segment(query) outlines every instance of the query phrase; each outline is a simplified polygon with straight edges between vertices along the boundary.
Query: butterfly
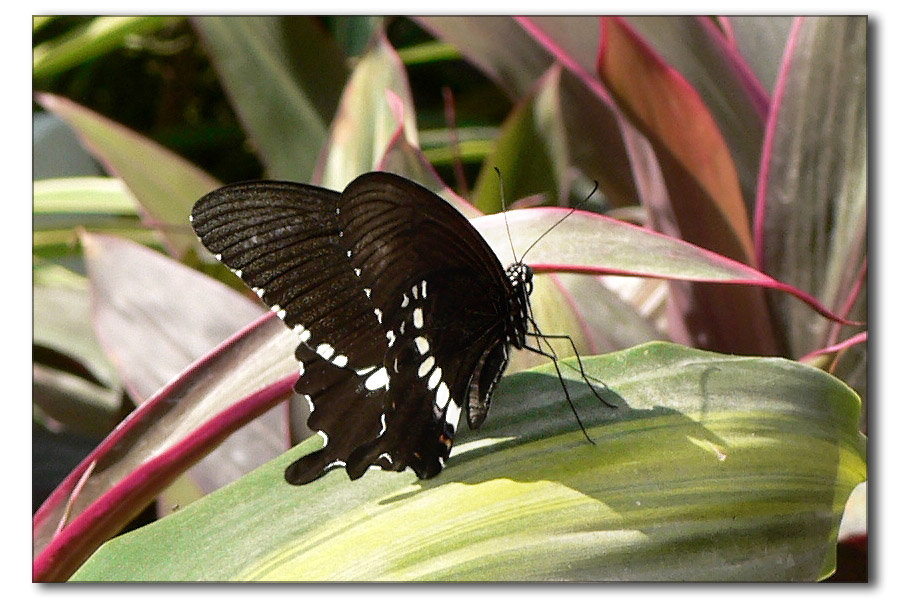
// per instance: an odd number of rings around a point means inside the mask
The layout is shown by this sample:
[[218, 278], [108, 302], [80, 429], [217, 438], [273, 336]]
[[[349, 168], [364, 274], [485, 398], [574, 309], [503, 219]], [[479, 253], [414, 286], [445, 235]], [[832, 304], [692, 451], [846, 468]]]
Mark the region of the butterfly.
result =
[[324, 447], [295, 461], [284, 471], [287, 482], [299, 485], [313, 481], [334, 468], [344, 467], [351, 480], [361, 477], [371, 465], [395, 472], [410, 468], [421, 478], [435, 477], [446, 465], [463, 411], [470, 429], [478, 429], [488, 414], [494, 389], [509, 362], [510, 348], [529, 349], [554, 359], [556, 355], [529, 341], [543, 337], [536, 328], [529, 301], [534, 271], [518, 260], [504, 270], [492, 249], [462, 214], [433, 192], [403, 177], [385, 172], [369, 172], [358, 177], [341, 192], [292, 182], [260, 181], [230, 184], [203, 196], [192, 209], [191, 224], [204, 246], [237, 275], [294, 331], [300, 341], [295, 353], [300, 373], [294, 389], [310, 401], [309, 427], [323, 437]]

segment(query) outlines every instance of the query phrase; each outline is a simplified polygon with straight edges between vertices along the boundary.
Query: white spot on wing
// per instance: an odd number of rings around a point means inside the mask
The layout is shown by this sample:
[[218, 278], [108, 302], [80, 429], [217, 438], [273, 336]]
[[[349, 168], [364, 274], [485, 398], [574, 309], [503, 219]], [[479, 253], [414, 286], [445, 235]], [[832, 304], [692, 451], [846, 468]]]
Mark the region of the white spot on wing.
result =
[[381, 323], [383, 315], [382, 311], [378, 308], [374, 308], [374, 313], [379, 323]]
[[454, 402], [452, 401], [448, 403], [445, 419], [447, 424], [451, 426], [454, 431], [455, 431], [458, 425], [461, 412], [461, 407]]
[[414, 341], [420, 354], [423, 355], [427, 353], [430, 349], [430, 345], [428, 341], [425, 337], [417, 336]]
[[416, 308], [413, 312], [413, 323], [416, 328], [419, 329], [423, 328], [424, 322], [423, 313], [421, 308]]
[[328, 445], [329, 439], [328, 435], [323, 431], [317, 431], [317, 434], [321, 436], [323, 439], [323, 446], [327, 446]]
[[356, 370], [356, 374], [361, 376], [366, 375], [370, 373], [376, 369], [376, 366], [372, 365], [374, 366], [364, 367], [366, 368]]
[[311, 335], [310, 331], [306, 328], [300, 335], [299, 337], [300, 341], [304, 343], [310, 339]]
[[405, 293], [402, 296], [401, 307], [404, 308], [409, 305], [409, 299]]
[[433, 356], [427, 356], [420, 365], [418, 369], [418, 376], [421, 378], [430, 372], [434, 366], [435, 360]]
[[305, 372], [305, 367], [303, 362], [302, 361], [298, 361], [299, 367], [299, 376], [302, 376]]
[[389, 376], [385, 368], [381, 367], [366, 379], [365, 386], [368, 390], [376, 390], [382, 388], [387, 389], [389, 382]]
[[260, 288], [252, 287], [252, 291], [260, 298], [262, 298], [265, 292], [264, 289]]
[[326, 343], [321, 343], [316, 349], [316, 353], [323, 358], [327, 360], [331, 358], [334, 353], [334, 348]]
[[411, 292], [414, 299], [418, 299], [418, 287], [415, 285], [411, 288]]
[[428, 390], [434, 390], [437, 386], [441, 379], [442, 371], [440, 367], [437, 367], [432, 373], [427, 383]]
[[380, 437], [385, 432], [387, 428], [386, 421], [386, 416], [383, 412], [380, 417], [381, 425], [381, 429], [378, 435]]
[[447, 404], [450, 398], [450, 394], [449, 389], [445, 383], [441, 381], [438, 387], [436, 395], [435, 403], [439, 410], [443, 411], [444, 408]]
[[395, 334], [394, 334], [393, 330], [388, 330], [386, 333], [386, 337], [388, 341], [388, 347], [392, 347], [395, 342], [396, 338]]
[[423, 280], [421, 283], [422, 297], [423, 299], [426, 298], [426, 287], [427, 281]]
[[336, 366], [341, 367], [345, 367], [348, 362], [348, 357], [342, 354], [335, 357], [331, 362]]
[[233, 273], [240, 278], [242, 278], [243, 274], [241, 269], [235, 269], [234, 271], [233, 269]]
[[371, 298], [371, 291], [373, 291], [369, 288], [364, 288], [364, 291], [367, 297], [367, 298]]

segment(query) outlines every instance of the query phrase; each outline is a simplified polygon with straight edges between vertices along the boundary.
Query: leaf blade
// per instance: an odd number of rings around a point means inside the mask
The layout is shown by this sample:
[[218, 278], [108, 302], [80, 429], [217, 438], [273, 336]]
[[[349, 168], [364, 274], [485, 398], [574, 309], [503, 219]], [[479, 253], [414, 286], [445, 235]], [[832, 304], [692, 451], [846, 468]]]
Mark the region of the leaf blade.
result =
[[[524, 580], [539, 579], [724, 580], [817, 579], [831, 568], [836, 531], [846, 497], [865, 475], [864, 444], [855, 428], [860, 399], [843, 384], [818, 370], [782, 360], [728, 357], [665, 344], [651, 344], [588, 361], [590, 373], [604, 378], [621, 398], [619, 410], [602, 409], [583, 386], [570, 381], [577, 405], [599, 447], [585, 443], [548, 367], [504, 379], [484, 430], [462, 436], [447, 469], [436, 479], [418, 482], [413, 475], [373, 471], [351, 483], [340, 470], [299, 489], [283, 484], [281, 471], [292, 460], [318, 445], [309, 441], [236, 483], [157, 523], [111, 541], [74, 576], [77, 580], [121, 579], [410, 580]], [[150, 552], [150, 560], [134, 561], [127, 556], [166, 543], [167, 552]], [[177, 550], [184, 545], [200, 555], [187, 562]]]

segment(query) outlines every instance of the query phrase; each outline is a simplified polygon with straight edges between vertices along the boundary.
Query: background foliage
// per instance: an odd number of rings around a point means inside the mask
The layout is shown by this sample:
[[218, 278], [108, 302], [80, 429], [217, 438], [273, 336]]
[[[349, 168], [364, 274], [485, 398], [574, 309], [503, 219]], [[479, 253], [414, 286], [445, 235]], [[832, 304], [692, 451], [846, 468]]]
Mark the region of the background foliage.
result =
[[[865, 478], [867, 212], [866, 23], [862, 18], [395, 17], [39, 17], [34, 19], [34, 473], [35, 519], [35, 578], [66, 579], [91, 555], [79, 578], [607, 579], [814, 579], [832, 573], [838, 524], [850, 489]], [[514, 208], [575, 204], [600, 187], [583, 208], [621, 221], [580, 215], [528, 255], [540, 273], [534, 301], [543, 330], [569, 332], [584, 355], [630, 349], [590, 364], [623, 395], [628, 410], [595, 418], [603, 461], [572, 446], [572, 418], [559, 425], [527, 372], [509, 378], [491, 416], [499, 431], [483, 431], [427, 494], [410, 478], [371, 473], [351, 488], [334, 473], [300, 506], [318, 505], [343, 495], [358, 508], [345, 542], [376, 557], [339, 572], [304, 570], [298, 559], [333, 531], [327, 506], [273, 547], [266, 528], [234, 538], [264, 505], [293, 523], [298, 501], [277, 477], [286, 447], [307, 437], [302, 402], [286, 413], [278, 407], [292, 385], [291, 339], [237, 280], [200, 249], [185, 218], [194, 200], [221, 183], [270, 176], [341, 188], [358, 173], [383, 167], [416, 178], [472, 217], [501, 210], [495, 166], [503, 173], [507, 198]], [[478, 541], [454, 540], [437, 549], [410, 537], [410, 564], [398, 564], [373, 538], [385, 522], [363, 517], [397, 496], [395, 520], [461, 505], [483, 507]], [[144, 570], [135, 570], [134, 551], [219, 515], [230, 494], [251, 496], [209, 548], [242, 540], [253, 565], [215, 553], [182, 560], [168, 546], [143, 556]], [[627, 512], [611, 498], [633, 464], [644, 465], [640, 479], [664, 491], [642, 510]], [[710, 405], [695, 405], [705, 375], [651, 374], [662, 364], [701, 364], [734, 375]], [[550, 208], [509, 212], [514, 246], [522, 250], [559, 218]], [[865, 496], [847, 509], [844, 551], [865, 556]], [[513, 542], [489, 510], [531, 507], [553, 535], [528, 520]], [[534, 455], [571, 456], [572, 474], [564, 466], [511, 476], [508, 466]], [[787, 357], [831, 373], [763, 358], [737, 364], [713, 354], [643, 342], [666, 340], [728, 354]], [[502, 220], [480, 217], [474, 223], [506, 261], [510, 245]], [[705, 458], [733, 455], [719, 487], [702, 486]], [[178, 513], [93, 551], [143, 511], [136, 525], [174, 511]], [[517, 356], [510, 373], [538, 364], [533, 357]], [[827, 518], [793, 523], [786, 514], [827, 514]], [[763, 377], [770, 385], [750, 395], [747, 382]], [[470, 570], [485, 555], [497, 556], [493, 566]], [[459, 528], [474, 512], [468, 510], [447, 522]], [[514, 556], [492, 554], [496, 547], [520, 548]], [[555, 556], [537, 569], [534, 556]], [[797, 568], [779, 571], [787, 555]], [[471, 482], [473, 464], [484, 481]]]

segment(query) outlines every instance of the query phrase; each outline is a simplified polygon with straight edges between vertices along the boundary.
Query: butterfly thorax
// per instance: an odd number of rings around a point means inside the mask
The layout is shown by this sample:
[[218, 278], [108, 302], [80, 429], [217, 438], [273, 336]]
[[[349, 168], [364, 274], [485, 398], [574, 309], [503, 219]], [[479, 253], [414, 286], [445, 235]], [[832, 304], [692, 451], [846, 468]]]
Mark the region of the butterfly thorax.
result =
[[516, 261], [505, 270], [513, 290], [509, 298], [509, 320], [507, 326], [507, 338], [510, 344], [518, 349], [524, 348], [529, 320], [529, 297], [533, 287], [533, 270], [527, 265]]

